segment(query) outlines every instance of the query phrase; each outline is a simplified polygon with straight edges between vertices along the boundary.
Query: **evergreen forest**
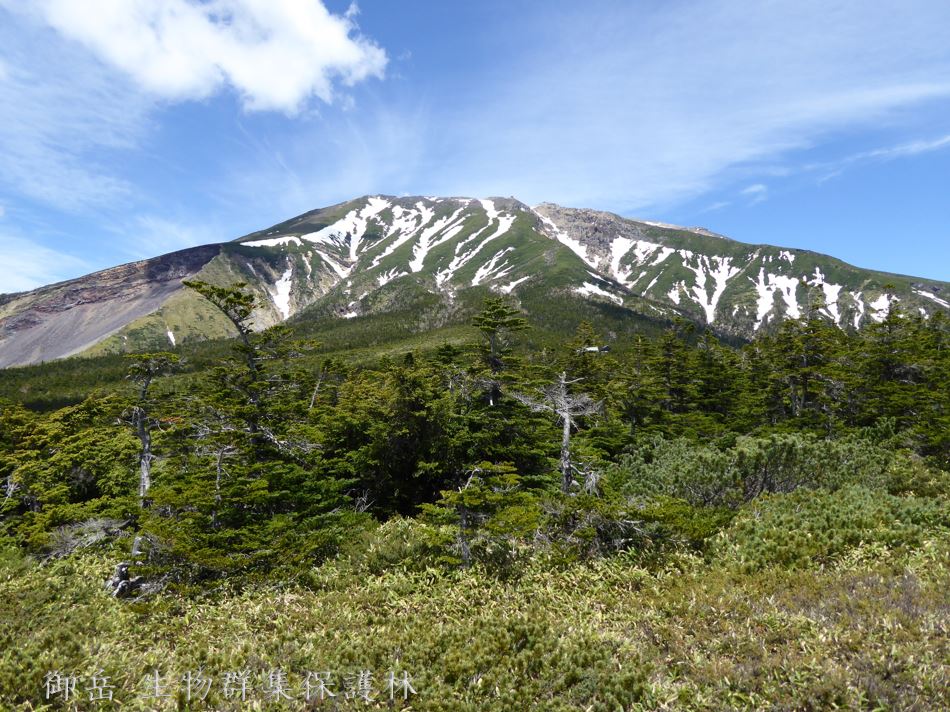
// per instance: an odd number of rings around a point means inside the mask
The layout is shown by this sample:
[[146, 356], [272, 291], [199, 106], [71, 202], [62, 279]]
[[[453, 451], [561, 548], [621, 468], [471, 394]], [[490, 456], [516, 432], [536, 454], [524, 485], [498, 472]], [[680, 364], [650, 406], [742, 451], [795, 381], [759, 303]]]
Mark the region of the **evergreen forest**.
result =
[[[746, 343], [727, 342], [687, 321], [620, 332], [594, 312], [562, 316], [570, 328], [553, 331], [512, 299], [486, 294], [461, 324], [414, 339], [355, 349], [293, 322], [257, 332], [250, 327], [255, 298], [241, 286], [185, 283], [231, 322], [235, 338], [158, 352], [78, 358], [0, 372], [0, 706], [12, 710], [100, 709], [731, 710], [950, 710], [950, 320], [904, 313], [895, 301], [882, 321], [848, 332], [827, 321], [817, 304]], [[241, 697], [219, 683], [234, 670], [251, 671]], [[204, 699], [189, 688], [198, 669], [216, 683]], [[312, 697], [308, 682], [323, 670], [329, 696]], [[96, 679], [115, 687], [112, 700], [94, 698]], [[162, 674], [168, 696], [140, 694]], [[286, 696], [274, 691], [276, 670], [287, 676]], [[78, 677], [72, 699], [63, 692], [67, 672]], [[393, 695], [394, 672], [412, 678]]]

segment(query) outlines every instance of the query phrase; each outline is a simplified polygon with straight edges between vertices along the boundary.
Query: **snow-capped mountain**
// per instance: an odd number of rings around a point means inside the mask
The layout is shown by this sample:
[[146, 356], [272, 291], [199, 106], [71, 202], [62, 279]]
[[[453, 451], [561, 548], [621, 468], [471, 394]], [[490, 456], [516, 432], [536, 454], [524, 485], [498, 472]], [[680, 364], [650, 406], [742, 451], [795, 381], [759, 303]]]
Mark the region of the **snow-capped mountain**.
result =
[[184, 278], [197, 278], [222, 284], [245, 282], [258, 296], [257, 325], [262, 328], [302, 314], [305, 310], [349, 319], [389, 309], [403, 289], [425, 289], [451, 304], [462, 290], [480, 288], [517, 296], [526, 289], [607, 302], [632, 312], [666, 319], [679, 314], [730, 336], [749, 337], [790, 317], [799, 317], [809, 304], [841, 328], [855, 328], [870, 320], [881, 320], [891, 303], [926, 316], [950, 308], [950, 284], [860, 269], [812, 252], [736, 242], [706, 230], [624, 218], [608, 213], [543, 204], [531, 208], [513, 198], [459, 198], [370, 196], [316, 210], [232, 242], [189, 249], [20, 294], [0, 296], [0, 366], [30, 363], [82, 352], [92, 353], [177, 345], [183, 340], [228, 335], [228, 323], [180, 282]]

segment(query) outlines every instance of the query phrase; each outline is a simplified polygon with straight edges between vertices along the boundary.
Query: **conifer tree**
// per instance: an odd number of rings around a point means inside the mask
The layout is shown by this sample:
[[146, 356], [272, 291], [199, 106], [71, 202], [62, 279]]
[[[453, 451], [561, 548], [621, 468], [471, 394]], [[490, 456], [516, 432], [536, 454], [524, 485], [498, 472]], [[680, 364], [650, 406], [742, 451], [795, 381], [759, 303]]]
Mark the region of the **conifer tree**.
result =
[[473, 324], [482, 332], [483, 340], [480, 352], [482, 361], [489, 374], [486, 380], [486, 386], [490, 405], [496, 405], [501, 395], [501, 373], [511, 365], [507, 360], [512, 351], [510, 338], [513, 333], [529, 328], [525, 318], [502, 297], [490, 297], [485, 300], [482, 311], [473, 318]]

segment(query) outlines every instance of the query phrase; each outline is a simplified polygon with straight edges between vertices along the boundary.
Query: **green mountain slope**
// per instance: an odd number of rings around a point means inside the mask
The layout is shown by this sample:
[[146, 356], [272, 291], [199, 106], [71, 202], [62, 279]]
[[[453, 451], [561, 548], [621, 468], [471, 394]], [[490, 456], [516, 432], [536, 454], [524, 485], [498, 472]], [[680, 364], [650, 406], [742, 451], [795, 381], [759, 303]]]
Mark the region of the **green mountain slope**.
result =
[[611, 304], [623, 314], [664, 321], [681, 315], [728, 337], [744, 339], [813, 308], [845, 330], [881, 319], [894, 302], [910, 313], [927, 316], [950, 307], [950, 284], [860, 269], [813, 252], [737, 242], [708, 231], [627, 219], [609, 213], [544, 204], [532, 208], [510, 197], [489, 199], [369, 196], [310, 212], [229, 243], [206, 246], [93, 274], [76, 280], [0, 299], [0, 367], [38, 362], [77, 353], [100, 354], [174, 346], [191, 341], [231, 335], [231, 326], [180, 283], [182, 278], [196, 278], [220, 284], [245, 282], [259, 300], [254, 325], [262, 328], [291, 319], [333, 318], [341, 321], [398, 310], [424, 293], [436, 304], [430, 327], [448, 323], [467, 291], [485, 289], [519, 298], [530, 294]]

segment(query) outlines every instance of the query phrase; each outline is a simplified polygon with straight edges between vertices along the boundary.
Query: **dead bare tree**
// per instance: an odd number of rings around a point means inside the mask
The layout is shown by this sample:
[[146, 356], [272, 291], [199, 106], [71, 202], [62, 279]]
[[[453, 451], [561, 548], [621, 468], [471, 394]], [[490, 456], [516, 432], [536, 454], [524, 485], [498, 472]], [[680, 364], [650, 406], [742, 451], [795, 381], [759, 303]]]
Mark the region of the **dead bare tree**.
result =
[[568, 380], [566, 372], [561, 372], [556, 382], [543, 387], [540, 391], [542, 396], [540, 400], [522, 394], [512, 393], [513, 397], [530, 408], [532, 411], [554, 413], [562, 424], [562, 438], [560, 458], [560, 469], [562, 477], [561, 491], [568, 494], [574, 482], [575, 469], [571, 457], [571, 430], [575, 427], [578, 418], [602, 412], [603, 406], [602, 402], [596, 402], [586, 394], [571, 395], [569, 386], [583, 379]]
[[140, 441], [139, 466], [139, 507], [145, 508], [147, 494], [151, 486], [151, 469], [155, 456], [152, 450], [152, 428], [156, 421], [149, 415], [149, 389], [155, 378], [171, 370], [179, 361], [179, 357], [175, 354], [164, 352], [128, 356], [132, 361], [129, 371], [128, 377], [138, 388], [137, 402], [128, 408], [124, 415], [126, 422], [131, 425]]

